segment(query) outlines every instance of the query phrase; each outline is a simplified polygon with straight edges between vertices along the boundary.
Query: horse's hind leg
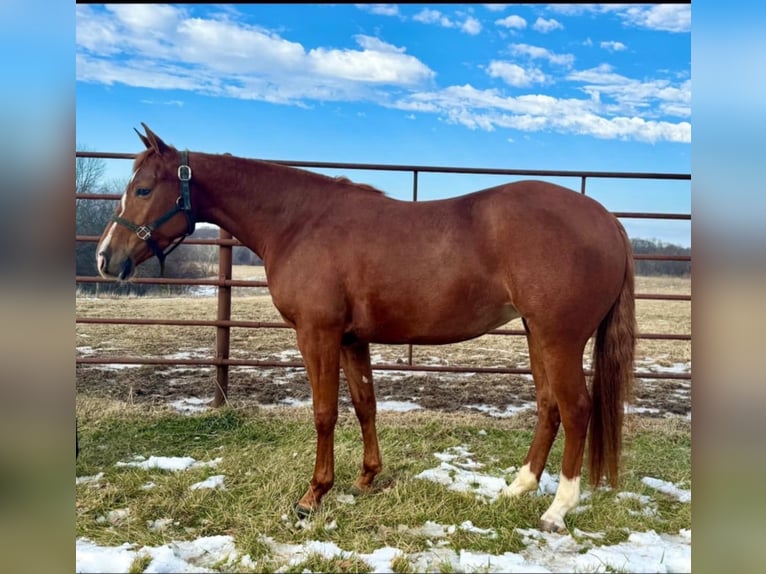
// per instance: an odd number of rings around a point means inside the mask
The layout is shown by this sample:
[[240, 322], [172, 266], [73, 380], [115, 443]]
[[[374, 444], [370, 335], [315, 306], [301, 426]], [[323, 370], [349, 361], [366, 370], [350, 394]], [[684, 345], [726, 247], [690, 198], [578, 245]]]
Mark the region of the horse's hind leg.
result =
[[341, 346], [341, 364], [347, 379], [356, 415], [360, 424], [363, 439], [364, 449], [362, 470], [354, 485], [358, 491], [364, 492], [369, 490], [376, 475], [380, 472], [382, 465], [376, 428], [376, 405], [370, 361], [369, 344], [356, 341]]
[[513, 482], [503, 491], [504, 495], [513, 497], [537, 488], [538, 484], [560, 424], [559, 410], [547, 377], [540, 341], [530, 329], [526, 321], [524, 321], [530, 354], [530, 364], [536, 389], [537, 413], [537, 419], [534, 436], [527, 455], [521, 468]]
[[591, 413], [591, 399], [587, 389], [582, 364], [584, 343], [560, 344], [553, 348], [546, 348], [545, 365], [554, 398], [557, 402], [565, 434], [565, 440], [559, 485], [553, 501], [541, 518], [541, 529], [556, 532], [566, 530], [564, 519], [566, 513], [578, 504], [580, 493], [580, 477], [589, 421]]

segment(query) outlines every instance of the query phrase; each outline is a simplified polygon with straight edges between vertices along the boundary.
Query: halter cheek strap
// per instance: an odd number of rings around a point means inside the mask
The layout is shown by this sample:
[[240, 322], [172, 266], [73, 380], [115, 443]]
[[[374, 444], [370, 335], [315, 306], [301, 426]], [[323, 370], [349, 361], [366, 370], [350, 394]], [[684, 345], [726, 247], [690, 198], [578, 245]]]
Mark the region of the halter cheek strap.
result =
[[[190, 185], [192, 174], [191, 168], [188, 164], [188, 151], [184, 150], [181, 154], [182, 163], [178, 168], [178, 177], [181, 185], [180, 194], [175, 204], [170, 210], [150, 224], [138, 225], [121, 217], [113, 215], [111, 220], [126, 227], [135, 232], [139, 239], [144, 240], [160, 262], [160, 274], [164, 276], [164, 263], [167, 256], [182, 243], [185, 238], [193, 233], [195, 229], [195, 220], [191, 208]], [[187, 231], [172, 243], [166, 251], [162, 250], [152, 235], [154, 231], [179, 213], [183, 213], [187, 221]]]

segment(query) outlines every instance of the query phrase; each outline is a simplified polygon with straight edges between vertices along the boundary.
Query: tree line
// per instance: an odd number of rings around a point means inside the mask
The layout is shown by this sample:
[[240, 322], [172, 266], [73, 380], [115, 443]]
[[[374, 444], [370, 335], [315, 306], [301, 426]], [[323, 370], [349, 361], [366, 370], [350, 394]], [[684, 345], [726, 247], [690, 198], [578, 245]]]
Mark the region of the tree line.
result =
[[[214, 245], [192, 245], [184, 243], [166, 259], [164, 277], [194, 279], [215, 276], [218, 271], [218, 247]], [[104, 182], [105, 163], [100, 158], [76, 157], [76, 193], [81, 194], [96, 194], [109, 193], [119, 197], [127, 186], [127, 181], [114, 180], [110, 182]], [[115, 200], [76, 199], [76, 234], [87, 236], [100, 236], [108, 224], [117, 206]], [[162, 292], [168, 294], [183, 293], [189, 289], [185, 286], [102, 283], [80, 283], [78, 291], [88, 293], [116, 293], [134, 295]], [[637, 275], [690, 276], [691, 264], [686, 261], [636, 260], [635, 269]], [[634, 254], [677, 255], [690, 255], [692, 249], [654, 239], [632, 239]], [[78, 241], [76, 247], [76, 275], [81, 276], [98, 276], [96, 265], [96, 242]], [[262, 263], [256, 254], [244, 246], [235, 246], [233, 250], [233, 264], [238, 265], [256, 265]], [[155, 257], [138, 267], [137, 276], [159, 277], [159, 264]], [[212, 227], [198, 226], [191, 238], [196, 239], [214, 239], [219, 237], [219, 229]]]
[[[691, 261], [641, 260], [636, 260], [635, 265], [635, 274], [643, 276], [666, 276], [689, 277], [691, 273]], [[692, 249], [654, 239], [631, 239], [634, 254], [647, 254], [669, 256], [690, 256]]]

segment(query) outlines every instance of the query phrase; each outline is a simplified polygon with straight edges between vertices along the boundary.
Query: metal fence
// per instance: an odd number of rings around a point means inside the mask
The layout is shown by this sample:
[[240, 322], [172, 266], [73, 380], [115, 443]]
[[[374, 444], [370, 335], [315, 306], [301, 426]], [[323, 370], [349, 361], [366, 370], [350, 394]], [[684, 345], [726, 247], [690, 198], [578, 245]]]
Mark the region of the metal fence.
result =
[[[76, 357], [76, 364], [122, 364], [215, 366], [216, 373], [214, 405], [224, 404], [228, 390], [230, 366], [281, 367], [303, 367], [303, 362], [230, 359], [230, 333], [232, 328], [261, 329], [275, 329], [290, 328], [286, 323], [232, 320], [232, 288], [249, 287], [268, 287], [267, 281], [236, 280], [232, 278], [233, 247], [243, 245], [222, 228], [218, 239], [187, 239], [186, 244], [217, 245], [219, 249], [218, 279], [148, 278], [136, 278], [132, 280], [136, 284], [211, 286], [217, 287], [217, 318], [213, 320], [173, 319], [134, 319], [99, 317], [76, 317], [76, 323], [86, 324], [156, 325], [210, 327], [216, 330], [215, 356], [204, 359], [176, 359], [126, 356]], [[691, 180], [691, 174], [664, 173], [500, 169], [299, 161], [267, 160], [285, 165], [304, 168], [403, 172], [412, 174], [412, 201], [418, 201], [419, 173], [498, 175], [544, 178], [567, 177], [580, 179], [580, 193], [587, 193], [587, 180], [599, 178], [643, 180]], [[439, 366], [418, 364], [413, 361], [412, 345], [408, 345], [408, 364], [373, 364], [373, 370], [471, 373], [532, 374], [529, 369], [521, 368], [461, 366]], [[628, 219], [681, 220], [691, 221], [691, 213], [613, 212], [619, 218]], [[76, 157], [133, 160], [136, 154], [83, 151], [76, 151]], [[640, 332], [638, 338], [686, 341], [691, 341], [691, 333], [656, 333]], [[646, 299], [691, 302], [691, 295], [682, 295], [651, 293], [636, 293], [636, 299]], [[633, 259], [691, 262], [691, 255], [635, 254]], [[635, 373], [637, 377], [651, 379], [691, 379], [690, 373], [658, 373], [644, 371]], [[120, 196], [115, 194], [75, 193], [76, 199], [95, 200], [119, 200]], [[522, 329], [494, 329], [488, 334], [506, 336], [525, 336]], [[81, 284], [110, 282], [99, 277], [76, 276], [76, 283]], [[76, 235], [76, 242], [98, 242], [99, 236]]]

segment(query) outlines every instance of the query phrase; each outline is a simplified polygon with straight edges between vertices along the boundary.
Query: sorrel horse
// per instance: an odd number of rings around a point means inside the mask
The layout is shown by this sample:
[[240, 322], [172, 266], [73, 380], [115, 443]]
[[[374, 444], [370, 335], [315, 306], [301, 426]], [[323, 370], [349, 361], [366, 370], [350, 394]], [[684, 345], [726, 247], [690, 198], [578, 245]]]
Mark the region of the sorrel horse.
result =
[[[127, 281], [140, 263], [155, 255], [161, 259], [202, 221], [223, 227], [263, 259], [273, 302], [287, 323], [294, 327], [310, 382], [317, 439], [315, 465], [310, 486], [295, 507], [300, 516], [314, 511], [334, 483], [334, 430], [338, 414], [339, 370], [344, 371], [364, 439], [363, 465], [354, 487], [367, 492], [382, 467], [376, 429], [376, 409], [369, 343], [439, 345], [475, 338], [517, 317], [523, 318], [537, 398], [537, 421], [533, 440], [519, 473], [502, 494], [516, 496], [536, 488], [560, 424], [564, 427], [565, 441], [559, 485], [553, 502], [540, 519], [543, 530], [565, 530], [564, 516], [578, 503], [586, 436], [589, 432], [589, 478], [594, 487], [605, 476], [616, 487], [621, 441], [623, 402], [632, 381], [635, 332], [633, 257], [630, 243], [620, 222], [595, 200], [568, 189], [540, 181], [520, 181], [445, 200], [417, 202], [398, 201], [369, 186], [277, 164], [239, 157], [176, 150], [143, 125], [146, 134], [137, 133], [147, 149], [135, 158], [133, 172], [117, 211], [104, 231], [97, 249], [97, 266], [102, 276]], [[593, 376], [590, 394], [582, 366], [585, 344], [595, 332]]]

